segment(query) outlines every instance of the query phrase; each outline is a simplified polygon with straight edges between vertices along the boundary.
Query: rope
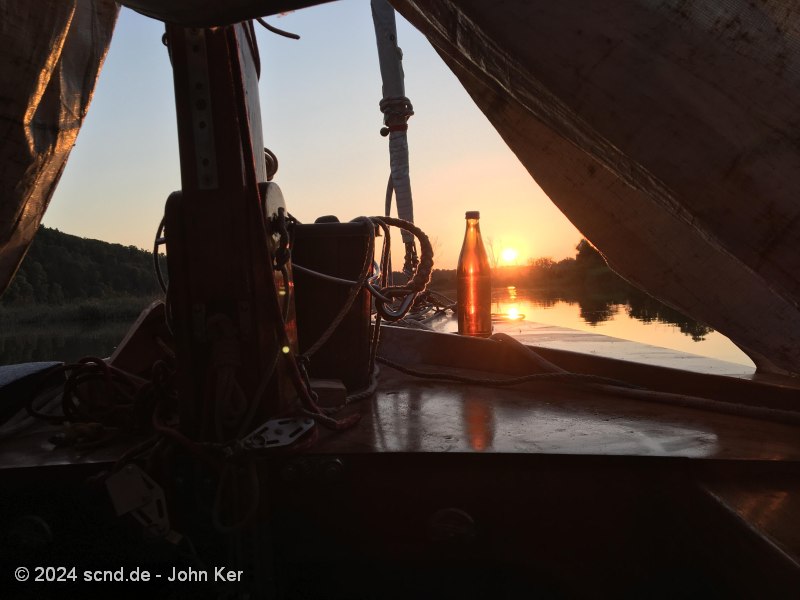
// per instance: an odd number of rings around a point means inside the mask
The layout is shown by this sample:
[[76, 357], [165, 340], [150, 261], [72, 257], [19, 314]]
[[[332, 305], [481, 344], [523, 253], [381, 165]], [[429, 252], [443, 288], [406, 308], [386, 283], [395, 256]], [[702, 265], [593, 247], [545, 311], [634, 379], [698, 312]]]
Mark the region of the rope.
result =
[[385, 357], [378, 356], [376, 361], [401, 372], [418, 378], [448, 381], [459, 383], [497, 387], [513, 386], [538, 381], [562, 381], [578, 383], [596, 383], [631, 388], [631, 385], [621, 381], [593, 375], [567, 372], [557, 372], [535, 373], [520, 376], [501, 378], [465, 376], [449, 373], [419, 370], [395, 362]]
[[299, 40], [300, 36], [297, 34], [285, 31], [275, 27], [266, 22], [263, 18], [259, 17], [255, 20], [269, 31], [275, 34], [291, 39]]
[[[563, 373], [568, 373], [565, 369], [547, 360], [534, 350], [505, 333], [496, 333], [489, 337], [491, 339], [509, 346], [514, 350], [522, 354], [527, 358], [534, 363], [536, 367], [544, 371]], [[625, 382], [616, 382], [622, 384]]]
[[349, 286], [359, 286], [358, 281], [345, 279], [326, 274], [304, 267], [293, 261], [292, 265], [292, 269], [324, 280], [333, 283]]
[[166, 296], [167, 292], [167, 285], [163, 277], [159, 260], [159, 254], [158, 250], [160, 246], [166, 243], [166, 238], [164, 237], [165, 221], [165, 217], [162, 217], [161, 221], [157, 229], [153, 249], [153, 256], [154, 268], [159, 285], [162, 291]]
[[408, 128], [407, 122], [410, 117], [414, 115], [413, 106], [408, 97], [402, 96], [397, 97], [387, 97], [382, 99], [379, 104], [379, 108], [384, 115], [384, 127], [380, 130], [380, 134], [385, 137], [392, 131], [406, 131]]
[[501, 378], [464, 376], [448, 373], [421, 370], [402, 365], [384, 357], [377, 357], [378, 362], [401, 372], [418, 378], [449, 381], [459, 383], [497, 387], [511, 386], [534, 382], [559, 381], [588, 386], [596, 390], [612, 394], [616, 397], [630, 398], [635, 400], [660, 403], [675, 406], [781, 423], [800, 424], [800, 413], [787, 410], [737, 404], [695, 396], [650, 390], [620, 380], [587, 374], [569, 372], [543, 358], [531, 348], [505, 334], [495, 334], [491, 339], [507, 344], [521, 352], [539, 368], [546, 368], [548, 372], [527, 374], [522, 376]]
[[381, 217], [369, 217], [374, 221], [388, 224], [410, 232], [419, 240], [421, 246], [420, 251], [421, 254], [418, 267], [414, 275], [408, 283], [404, 286], [396, 286], [400, 289], [421, 292], [425, 290], [430, 280], [433, 267], [433, 248], [427, 235], [419, 228], [412, 223], [401, 219], [385, 216]]
[[[421, 256], [416, 266], [414, 274], [406, 285], [401, 286], [385, 285], [379, 289], [371, 288], [376, 298], [375, 305], [377, 311], [385, 320], [392, 322], [400, 320], [407, 314], [416, 298], [417, 294], [424, 291], [430, 281], [433, 265], [433, 248], [426, 234], [412, 223], [404, 220], [385, 216], [383, 217], [370, 217], [370, 220], [383, 225], [392, 225], [410, 233], [420, 241]], [[399, 309], [392, 309], [387, 306], [400, 299]]]
[[[141, 393], [148, 383], [95, 357], [86, 357], [74, 364], [65, 365], [60, 368], [66, 375], [61, 401], [62, 414], [43, 413], [33, 406], [37, 398], [36, 394], [31, 395], [25, 406], [27, 413], [34, 418], [56, 424], [60, 424], [65, 422], [100, 423], [106, 426], [126, 428], [135, 431], [141, 430], [147, 418], [143, 414], [147, 410], [145, 396]], [[86, 384], [103, 383], [103, 394], [98, 393]]]

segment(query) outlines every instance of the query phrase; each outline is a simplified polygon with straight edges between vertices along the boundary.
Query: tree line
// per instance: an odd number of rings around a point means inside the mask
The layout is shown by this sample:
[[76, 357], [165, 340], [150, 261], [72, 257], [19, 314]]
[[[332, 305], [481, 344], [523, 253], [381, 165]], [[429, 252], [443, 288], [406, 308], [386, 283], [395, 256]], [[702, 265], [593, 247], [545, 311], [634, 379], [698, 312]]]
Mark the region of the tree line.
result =
[[[580, 240], [576, 247], [576, 256], [556, 261], [551, 258], [543, 258], [531, 259], [527, 265], [494, 267], [492, 271], [492, 283], [494, 287], [504, 287], [508, 285], [548, 288], [563, 290], [573, 288], [592, 288], [598, 290], [629, 289], [630, 284], [610, 269], [601, 254], [587, 240]], [[430, 288], [438, 290], [454, 290], [456, 286], [456, 269], [447, 270], [435, 269], [432, 274]]]
[[62, 305], [90, 299], [106, 299], [116, 297], [155, 297], [161, 293], [154, 272], [152, 253], [135, 247], [83, 238], [41, 226], [12, 283], [0, 299], [0, 305], [9, 307], [33, 304]]
[[[629, 316], [645, 323], [654, 322], [666, 323], [678, 326], [681, 332], [700, 342], [713, 329], [660, 302], [633, 285], [610, 269], [602, 255], [586, 240], [582, 240], [576, 245], [576, 256], [557, 261], [547, 258], [534, 259], [524, 266], [506, 266], [494, 268], [492, 272], [492, 284], [495, 289], [510, 286], [528, 289], [531, 297], [547, 307], [561, 301], [578, 304], [581, 318], [587, 323], [595, 324], [611, 319], [623, 305]], [[456, 270], [433, 270], [430, 287], [436, 290], [453, 293], [457, 285]]]

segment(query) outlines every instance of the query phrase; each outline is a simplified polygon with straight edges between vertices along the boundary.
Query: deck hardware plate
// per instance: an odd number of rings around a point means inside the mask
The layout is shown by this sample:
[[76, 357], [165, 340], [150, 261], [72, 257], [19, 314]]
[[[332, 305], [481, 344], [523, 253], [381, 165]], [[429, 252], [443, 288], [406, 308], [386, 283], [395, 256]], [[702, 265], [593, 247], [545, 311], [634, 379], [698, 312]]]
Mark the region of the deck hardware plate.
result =
[[129, 513], [145, 527], [148, 532], [156, 536], [166, 535], [170, 530], [163, 489], [139, 467], [134, 464], [129, 464], [119, 471], [109, 476], [106, 480], [106, 487], [118, 517]]
[[301, 418], [291, 418], [273, 419], [264, 423], [245, 438], [243, 442], [246, 449], [253, 450], [267, 449], [289, 445], [294, 442], [311, 429], [314, 425], [313, 419], [306, 417]]

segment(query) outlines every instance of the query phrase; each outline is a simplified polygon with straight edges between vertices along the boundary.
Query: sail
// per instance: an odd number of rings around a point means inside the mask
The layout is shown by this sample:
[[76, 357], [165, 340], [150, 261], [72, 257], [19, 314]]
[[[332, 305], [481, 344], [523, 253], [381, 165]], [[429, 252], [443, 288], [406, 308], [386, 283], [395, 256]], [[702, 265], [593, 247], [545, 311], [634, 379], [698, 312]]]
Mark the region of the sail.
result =
[[426, 36], [543, 190], [621, 275], [663, 301], [726, 334], [752, 358], [761, 371], [800, 373], [800, 47], [800, 2], [641, 0], [619, 3], [572, 0], [557, 2], [511, 0], [500, 5], [472, 0], [394, 0], [395, 7]]
[[100, 67], [106, 55], [119, 8], [113, 0], [2, 0], [0, 4], [0, 31], [2, 35], [2, 51], [0, 55], [0, 229], [0, 293], [6, 288], [22, 260], [37, 230], [85, 117]]

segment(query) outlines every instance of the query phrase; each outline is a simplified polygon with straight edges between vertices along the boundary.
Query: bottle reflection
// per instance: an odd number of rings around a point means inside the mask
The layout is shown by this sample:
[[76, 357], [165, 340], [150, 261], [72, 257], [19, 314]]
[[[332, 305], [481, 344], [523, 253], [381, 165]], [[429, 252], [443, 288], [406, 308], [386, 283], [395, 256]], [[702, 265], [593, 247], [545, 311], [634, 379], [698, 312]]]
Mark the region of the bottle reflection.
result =
[[473, 450], [481, 452], [487, 450], [492, 446], [494, 438], [494, 417], [492, 407], [480, 398], [465, 398], [463, 406], [463, 419], [467, 437], [470, 446]]

